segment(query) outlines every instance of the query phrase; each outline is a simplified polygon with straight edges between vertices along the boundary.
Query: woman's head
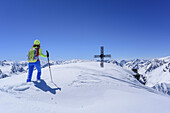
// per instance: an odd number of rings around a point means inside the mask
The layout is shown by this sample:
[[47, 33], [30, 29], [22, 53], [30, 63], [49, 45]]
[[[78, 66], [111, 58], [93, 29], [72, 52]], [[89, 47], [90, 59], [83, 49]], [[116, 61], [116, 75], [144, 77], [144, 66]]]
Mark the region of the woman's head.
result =
[[40, 45], [40, 41], [39, 40], [35, 40], [34, 43], [34, 45]]

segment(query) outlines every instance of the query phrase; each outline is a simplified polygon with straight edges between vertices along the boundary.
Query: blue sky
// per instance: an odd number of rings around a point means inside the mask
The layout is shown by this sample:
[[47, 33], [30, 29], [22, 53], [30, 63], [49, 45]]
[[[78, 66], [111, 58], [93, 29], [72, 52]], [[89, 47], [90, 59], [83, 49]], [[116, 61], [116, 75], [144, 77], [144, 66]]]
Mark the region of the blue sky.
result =
[[113, 59], [119, 60], [122, 59], [130, 59], [139, 58], [148, 59], [167, 56], [170, 56], [170, 6], [169, 8], [170, 2], [165, 0], [0, 0], [0, 53], [0, 60], [27, 60], [26, 56], [29, 50], [32, 46], [35, 39], [39, 39], [40, 40], [43, 53], [45, 53], [45, 50], [49, 50], [51, 59], [54, 60], [81, 59], [93, 59], [93, 55], [100, 53], [100, 46], [105, 46], [105, 54], [110, 53]]

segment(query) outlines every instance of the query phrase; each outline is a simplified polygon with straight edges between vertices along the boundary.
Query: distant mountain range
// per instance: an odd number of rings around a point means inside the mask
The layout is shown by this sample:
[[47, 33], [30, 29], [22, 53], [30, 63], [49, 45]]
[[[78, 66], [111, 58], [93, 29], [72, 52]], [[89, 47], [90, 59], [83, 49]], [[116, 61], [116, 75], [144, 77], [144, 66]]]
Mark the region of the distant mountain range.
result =
[[[28, 70], [28, 62], [26, 61], [21, 61], [17, 62], [13, 61], [2, 60], [4, 61], [0, 61], [0, 78], [4, 78], [7, 77], [21, 73], [26, 73]], [[87, 60], [82, 60], [72, 59], [74, 60], [70, 60], [56, 61], [50, 61], [50, 65], [53, 66], [51, 65], [56, 65], [67, 64], [72, 63], [83, 62], [87, 62]], [[41, 61], [41, 67], [44, 68], [48, 66], [48, 62], [46, 61]]]
[[112, 60], [114, 61], [106, 61], [120, 66], [124, 68], [130, 69], [138, 69], [138, 72], [147, 78], [147, 82], [146, 85], [155, 89], [159, 91], [161, 91], [165, 93], [170, 94], [170, 56], [167, 57], [154, 59], [153, 60], [149, 60], [138, 59], [130, 60], [123, 60], [119, 62]]

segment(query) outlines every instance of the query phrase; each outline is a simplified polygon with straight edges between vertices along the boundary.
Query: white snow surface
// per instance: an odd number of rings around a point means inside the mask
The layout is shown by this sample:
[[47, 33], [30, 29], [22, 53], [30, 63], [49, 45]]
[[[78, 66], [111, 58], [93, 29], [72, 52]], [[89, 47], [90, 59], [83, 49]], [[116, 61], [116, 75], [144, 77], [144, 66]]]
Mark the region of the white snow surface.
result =
[[153, 86], [158, 84], [161, 83], [165, 83], [170, 84], [170, 64], [165, 64], [155, 69], [151, 72], [146, 74], [146, 75], [148, 79], [146, 80], [148, 80], [146, 85], [150, 87], [154, 87]]
[[[26, 83], [27, 73], [21, 73], [17, 75], [1, 79], [0, 80], [0, 113], [169, 113], [170, 97], [149, 87], [145, 86], [141, 84], [132, 76], [133, 72], [119, 66], [109, 63], [104, 63], [105, 67], [101, 68], [99, 62], [83, 62], [79, 63], [75, 63], [59, 65], [52, 65], [51, 68], [54, 83], [56, 83], [58, 87], [57, 87], [51, 82], [50, 78], [49, 67], [42, 68], [42, 81], [36, 81], [36, 75], [37, 71], [35, 70], [33, 74], [32, 83]], [[61, 87], [61, 91], [59, 90]]]

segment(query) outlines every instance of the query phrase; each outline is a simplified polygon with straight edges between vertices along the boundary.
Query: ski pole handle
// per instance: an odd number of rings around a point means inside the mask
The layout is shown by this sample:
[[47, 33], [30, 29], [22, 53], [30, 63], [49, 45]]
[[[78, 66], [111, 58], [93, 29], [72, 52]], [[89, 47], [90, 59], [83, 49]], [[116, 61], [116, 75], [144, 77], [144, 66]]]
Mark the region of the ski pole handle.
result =
[[49, 53], [46, 49], [47, 57], [49, 57]]

